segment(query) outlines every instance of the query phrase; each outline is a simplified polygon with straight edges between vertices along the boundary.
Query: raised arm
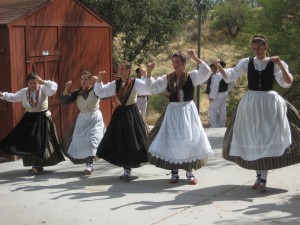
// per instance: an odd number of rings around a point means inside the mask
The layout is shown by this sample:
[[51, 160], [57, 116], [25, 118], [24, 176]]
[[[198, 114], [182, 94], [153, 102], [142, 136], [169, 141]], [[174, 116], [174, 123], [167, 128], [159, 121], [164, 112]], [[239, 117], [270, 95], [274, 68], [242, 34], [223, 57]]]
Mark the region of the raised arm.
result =
[[292, 84], [293, 80], [293, 76], [289, 73], [287, 65], [282, 61], [280, 60], [279, 56], [272, 56], [274, 57], [270, 57], [271, 61], [275, 63], [279, 68], [283, 76], [282, 78], [285, 83], [289, 85]]
[[107, 74], [106, 71], [100, 71], [98, 74], [98, 79], [94, 86], [94, 91], [96, 95], [100, 98], [106, 98], [114, 95], [115, 94], [116, 86], [116, 81], [108, 82], [108, 83], [104, 85], [102, 81], [102, 78]]
[[59, 97], [59, 101], [63, 104], [67, 104], [67, 105], [72, 103], [74, 100], [71, 94], [70, 93], [70, 87], [72, 86], [72, 82], [71, 80], [67, 82], [66, 81], [65, 88], [62, 95]]
[[202, 63], [202, 60], [196, 56], [196, 54], [194, 50], [193, 49], [189, 49], [188, 48], [187, 53], [198, 65]]
[[218, 58], [215, 62], [215, 64], [222, 76], [224, 80], [228, 83], [232, 82], [238, 79], [240, 76], [248, 74], [247, 73], [249, 61], [249, 58], [243, 58], [245, 59], [241, 59], [236, 66], [232, 68], [228, 68], [224, 69], [220, 64], [220, 60]]
[[36, 78], [38, 82], [40, 85], [44, 85], [44, 88], [42, 90], [42, 94], [46, 95], [47, 96], [51, 96], [55, 94], [57, 90], [58, 86], [56, 82], [48, 80], [43, 80], [41, 77], [37, 76]]
[[211, 70], [209, 66], [203, 61], [197, 57], [194, 50], [192, 49], [188, 49], [187, 52], [190, 57], [197, 63], [198, 67], [198, 69], [196, 70], [190, 71], [190, 76], [194, 85], [195, 86], [196, 86], [204, 82], [208, 79], [210, 74], [211, 74]]

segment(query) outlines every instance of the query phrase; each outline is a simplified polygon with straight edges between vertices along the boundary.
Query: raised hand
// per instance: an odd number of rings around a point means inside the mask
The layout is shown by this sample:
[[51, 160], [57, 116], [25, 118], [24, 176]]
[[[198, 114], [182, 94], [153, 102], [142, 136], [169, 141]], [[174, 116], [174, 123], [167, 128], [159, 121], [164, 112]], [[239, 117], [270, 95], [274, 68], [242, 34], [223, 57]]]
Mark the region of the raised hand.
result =
[[69, 88], [68, 89], [71, 87], [72, 83], [72, 82], [71, 80], [67, 82], [66, 81], [65, 88]]
[[157, 62], [153, 61], [147, 64], [147, 77], [151, 77], [151, 73], [155, 67], [156, 63]]
[[202, 62], [200, 58], [198, 58], [198, 56], [196, 54], [195, 50], [191, 49], [188, 49], [187, 52], [188, 56], [190, 56], [197, 64], [201, 64]]
[[100, 81], [101, 82], [103, 77], [104, 77], [105, 74], [106, 76], [106, 71], [100, 71], [98, 74], [98, 81]]
[[218, 69], [218, 66], [222, 66], [220, 64], [221, 60], [220, 59], [216, 59], [214, 63], [214, 64]]
[[192, 57], [192, 58], [196, 56], [196, 54], [194, 50], [192, 49], [188, 49], [187, 52], [188, 56]]
[[269, 58], [272, 59], [270, 60], [276, 64], [278, 64], [280, 61], [280, 57], [278, 56], [273, 56]]
[[36, 79], [39, 84], [44, 84], [44, 81], [40, 76], [36, 75]]
[[70, 79], [67, 83], [66, 81], [65, 88], [63, 94], [65, 95], [69, 94], [69, 90], [72, 85], [72, 81]]

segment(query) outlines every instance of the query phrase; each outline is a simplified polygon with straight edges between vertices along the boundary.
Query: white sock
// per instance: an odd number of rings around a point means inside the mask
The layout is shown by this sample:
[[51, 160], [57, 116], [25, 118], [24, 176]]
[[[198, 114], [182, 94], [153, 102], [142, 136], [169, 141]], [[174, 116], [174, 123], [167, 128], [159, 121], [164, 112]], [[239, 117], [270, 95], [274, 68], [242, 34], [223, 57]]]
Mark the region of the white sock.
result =
[[186, 175], [188, 177], [194, 177], [193, 173], [192, 172], [188, 172], [187, 170]]
[[266, 181], [267, 180], [268, 170], [261, 170], [261, 179], [264, 179]]
[[124, 168], [124, 175], [131, 175], [131, 168]]

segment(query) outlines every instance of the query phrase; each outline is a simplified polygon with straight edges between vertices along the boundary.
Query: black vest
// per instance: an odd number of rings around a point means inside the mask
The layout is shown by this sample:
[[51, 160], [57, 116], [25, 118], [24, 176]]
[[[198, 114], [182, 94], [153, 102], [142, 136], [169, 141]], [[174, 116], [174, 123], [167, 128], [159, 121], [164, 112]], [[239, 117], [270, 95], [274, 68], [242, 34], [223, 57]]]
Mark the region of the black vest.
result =
[[222, 79], [219, 84], [219, 87], [218, 92], [226, 92], [228, 89], [228, 84], [223, 80], [225, 79]]
[[[219, 84], [218, 92], [226, 92], [228, 89], [228, 84], [223, 80], [225, 79], [222, 79]], [[206, 94], [210, 94], [210, 89], [211, 81], [213, 76], [210, 76], [207, 81], [207, 83]]]
[[248, 72], [247, 76], [248, 80], [248, 86], [249, 90], [258, 91], [269, 91], [273, 89], [273, 85], [275, 77], [274, 76], [274, 63], [270, 60], [264, 70], [260, 71], [255, 70], [254, 63], [254, 58], [249, 56]]
[[[184, 101], [190, 101], [194, 99], [194, 86], [190, 77], [189, 75], [185, 83], [182, 87], [183, 92], [184, 96]], [[179, 102], [179, 93], [177, 92], [173, 92], [175, 93], [171, 93], [171, 95], [169, 97], [169, 102]], [[170, 94], [171, 90], [168, 83], [167, 90]]]
[[210, 88], [211, 84], [212, 76], [210, 76], [207, 81], [206, 94], [210, 94]]

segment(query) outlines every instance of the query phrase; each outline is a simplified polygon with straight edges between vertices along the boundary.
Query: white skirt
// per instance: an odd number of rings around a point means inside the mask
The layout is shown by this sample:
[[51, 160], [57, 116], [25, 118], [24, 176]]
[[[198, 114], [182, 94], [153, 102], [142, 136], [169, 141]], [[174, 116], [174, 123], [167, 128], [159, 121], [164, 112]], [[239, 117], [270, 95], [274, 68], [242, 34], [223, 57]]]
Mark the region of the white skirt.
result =
[[291, 144], [291, 136], [290, 127], [287, 118], [287, 107], [283, 98], [274, 91], [270, 91], [266, 92], [262, 91], [247, 91], [245, 95], [240, 102], [238, 107], [233, 129], [233, 134], [229, 156], [238, 156], [245, 160], [251, 161], [266, 157], [277, 157], [282, 155], [287, 147]]
[[202, 126], [196, 107], [193, 101], [181, 102], [177, 103], [173, 102], [169, 103], [161, 126], [159, 131], [149, 148], [149, 153], [157, 158], [162, 159], [171, 163], [178, 163], [191, 162], [197, 160], [206, 160], [209, 156], [213, 156], [213, 151]]
[[71, 143], [68, 149], [68, 153], [72, 158], [77, 159], [84, 159], [88, 157], [96, 155], [97, 148], [104, 134], [105, 128], [101, 112], [99, 110], [92, 112], [80, 112], [77, 118], [75, 127]]

